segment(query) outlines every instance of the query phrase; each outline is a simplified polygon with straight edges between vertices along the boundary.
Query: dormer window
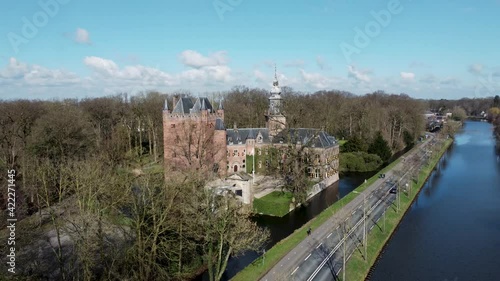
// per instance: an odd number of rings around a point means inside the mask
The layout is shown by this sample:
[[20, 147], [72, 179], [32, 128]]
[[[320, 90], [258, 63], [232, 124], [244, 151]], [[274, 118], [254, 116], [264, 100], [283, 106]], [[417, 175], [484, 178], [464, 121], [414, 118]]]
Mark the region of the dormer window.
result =
[[262, 143], [263, 138], [260, 134], [257, 138], [257, 143]]

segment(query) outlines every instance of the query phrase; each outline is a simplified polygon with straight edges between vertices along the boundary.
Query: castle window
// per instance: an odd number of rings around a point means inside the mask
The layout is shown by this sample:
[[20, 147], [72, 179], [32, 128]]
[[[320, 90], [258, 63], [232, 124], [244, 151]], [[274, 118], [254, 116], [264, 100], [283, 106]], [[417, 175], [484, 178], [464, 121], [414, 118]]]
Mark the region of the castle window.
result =
[[173, 152], [172, 155], [173, 158], [176, 158], [176, 152]]
[[258, 163], [258, 167], [259, 169], [262, 168], [262, 161], [259, 161]]
[[175, 128], [175, 124], [171, 124], [171, 128]]
[[245, 163], [245, 159], [244, 158], [243, 163]]
[[233, 157], [237, 155], [238, 154], [238, 150], [233, 150]]
[[261, 155], [262, 152], [261, 149], [258, 149], [258, 155]]
[[320, 178], [320, 169], [315, 169], [315, 178]]

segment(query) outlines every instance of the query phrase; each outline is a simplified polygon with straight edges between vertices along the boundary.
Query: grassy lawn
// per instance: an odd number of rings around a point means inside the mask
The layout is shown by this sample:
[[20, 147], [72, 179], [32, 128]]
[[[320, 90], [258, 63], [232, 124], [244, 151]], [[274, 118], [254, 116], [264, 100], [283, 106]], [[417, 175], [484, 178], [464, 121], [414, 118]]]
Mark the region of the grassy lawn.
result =
[[347, 141], [348, 140], [338, 140], [338, 142], [339, 146], [343, 146]]
[[401, 192], [401, 210], [396, 213], [396, 204], [386, 212], [385, 219], [385, 229], [384, 226], [384, 221], [383, 217], [378, 223], [378, 227], [374, 227], [368, 235], [368, 241], [367, 254], [368, 258], [366, 262], [359, 251], [355, 251], [347, 264], [346, 279], [353, 280], [365, 280], [366, 277], [370, 269], [375, 262], [377, 257], [403, 217], [407, 209], [408, 209], [427, 179], [435, 166], [439, 161], [441, 157], [452, 142], [452, 140], [450, 139], [445, 142], [440, 152], [434, 156], [429, 166], [423, 168], [419, 175], [418, 183], [412, 182], [412, 192], [408, 196]]
[[[319, 227], [346, 204], [353, 200], [358, 195], [352, 192], [333, 204], [307, 223], [290, 235], [273, 246], [270, 250], [266, 252], [264, 262], [262, 255], [231, 279], [236, 281], [258, 280], [282, 258], [302, 241], [307, 236], [306, 231], [310, 226], [313, 230]], [[376, 181], [380, 173], [385, 173], [391, 169], [400, 162], [400, 158], [390, 164], [358, 187], [355, 190], [359, 192], [365, 190], [368, 186]], [[419, 145], [417, 145], [407, 153], [411, 153], [414, 149], [418, 149]]]
[[289, 212], [290, 203], [292, 200], [292, 195], [289, 191], [284, 193], [279, 191], [273, 191], [273, 192], [261, 198], [255, 198], [253, 204], [254, 211], [257, 213], [262, 214], [281, 217], [285, 215]]

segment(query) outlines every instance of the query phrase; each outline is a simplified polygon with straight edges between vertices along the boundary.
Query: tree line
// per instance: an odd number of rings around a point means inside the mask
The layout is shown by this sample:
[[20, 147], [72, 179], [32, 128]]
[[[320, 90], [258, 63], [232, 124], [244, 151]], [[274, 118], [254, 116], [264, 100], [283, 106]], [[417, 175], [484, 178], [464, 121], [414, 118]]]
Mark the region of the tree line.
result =
[[[171, 101], [176, 94], [167, 95], [153, 92], [130, 97], [125, 94], [107, 97], [76, 100], [46, 101], [17, 100], [0, 102], [0, 166], [3, 171], [16, 169], [16, 216], [18, 220], [18, 276], [23, 279], [82, 280], [189, 280], [207, 268], [211, 280], [220, 280], [230, 257], [251, 250], [260, 250], [269, 236], [267, 231], [259, 228], [250, 218], [251, 214], [233, 195], [223, 196], [204, 188], [208, 179], [194, 169], [180, 172], [164, 171], [162, 157], [163, 153], [162, 112], [165, 99]], [[0, 177], [1, 184], [7, 186], [6, 177]], [[6, 221], [6, 213], [2, 212], [2, 222]], [[2, 197], [2, 208], [8, 204]], [[2, 238], [9, 233], [1, 231]]]
[[[95, 280], [181, 280], [190, 278], [201, 270], [208, 269], [211, 280], [220, 280], [229, 257], [241, 253], [247, 249], [259, 250], [268, 236], [266, 231], [259, 229], [250, 219], [251, 213], [238, 206], [238, 201], [231, 196], [221, 197], [204, 189], [207, 179], [194, 170], [182, 172], [163, 171], [163, 156], [162, 110], [166, 99], [171, 110], [173, 97], [191, 96], [187, 93], [168, 93], [149, 92], [133, 96], [122, 94], [107, 97], [45, 101], [35, 100], [0, 101], [0, 168], [4, 171], [16, 169], [17, 206], [16, 214], [29, 236], [19, 242], [26, 249], [50, 230], [55, 232], [55, 243], [50, 250], [51, 264], [40, 267], [40, 262], [29, 257], [24, 264], [23, 272], [35, 279], [45, 278]], [[366, 161], [386, 161], [394, 153], [411, 144], [426, 127], [422, 115], [429, 103], [411, 98], [405, 94], [393, 95], [379, 91], [362, 96], [340, 91], [324, 91], [308, 94], [283, 87], [284, 102], [283, 111], [291, 128], [322, 128], [338, 139], [347, 140], [348, 152], [362, 152], [378, 156], [380, 160], [368, 157]], [[265, 127], [264, 113], [268, 110], [268, 91], [239, 86], [223, 94], [227, 127], [235, 123], [240, 127]], [[6, 187], [6, 177], [0, 177], [0, 184]], [[7, 206], [5, 197], [1, 197], [3, 206]], [[297, 151], [298, 158], [308, 158]], [[306, 183], [305, 177], [300, 177], [301, 182]], [[73, 241], [68, 247], [67, 239]]]

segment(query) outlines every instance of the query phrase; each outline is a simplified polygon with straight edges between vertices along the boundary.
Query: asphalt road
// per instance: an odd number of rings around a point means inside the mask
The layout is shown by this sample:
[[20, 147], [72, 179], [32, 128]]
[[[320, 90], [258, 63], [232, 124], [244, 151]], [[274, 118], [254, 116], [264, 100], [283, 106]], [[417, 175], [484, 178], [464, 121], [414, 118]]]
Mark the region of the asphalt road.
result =
[[[326, 222], [316, 229], [305, 239], [276, 264], [261, 280], [267, 281], [276, 280], [336, 280], [336, 276], [342, 268], [344, 247], [342, 242], [346, 241], [345, 248], [347, 260], [354, 251], [360, 251], [364, 254], [363, 241], [363, 219], [364, 207], [367, 212], [367, 234], [372, 227], [383, 227], [383, 222], [379, 220], [387, 208], [396, 208], [395, 203], [396, 195], [389, 192], [393, 186], [394, 178], [393, 171], [403, 168], [403, 163], [399, 163], [394, 168], [387, 172], [385, 179], [378, 179], [363, 192], [330, 217]], [[430, 138], [418, 148], [404, 156], [408, 159], [414, 155], [423, 156], [424, 147], [434, 138]]]
[[[345, 221], [344, 225], [340, 225], [329, 233], [325, 239], [321, 241], [314, 241], [312, 238], [310, 243], [316, 245], [308, 256], [294, 270], [290, 276], [290, 280], [334, 280], [342, 267], [343, 263], [344, 241], [346, 241], [346, 256], [348, 257], [357, 249], [364, 255], [363, 240], [363, 230], [364, 226], [363, 213], [363, 206], [359, 206]], [[383, 228], [383, 221], [379, 221], [386, 209], [390, 207], [395, 198], [395, 194], [389, 193], [390, 185], [382, 187], [367, 197], [367, 219], [366, 223], [367, 233], [374, 227]], [[377, 227], [377, 220], [380, 222]]]

